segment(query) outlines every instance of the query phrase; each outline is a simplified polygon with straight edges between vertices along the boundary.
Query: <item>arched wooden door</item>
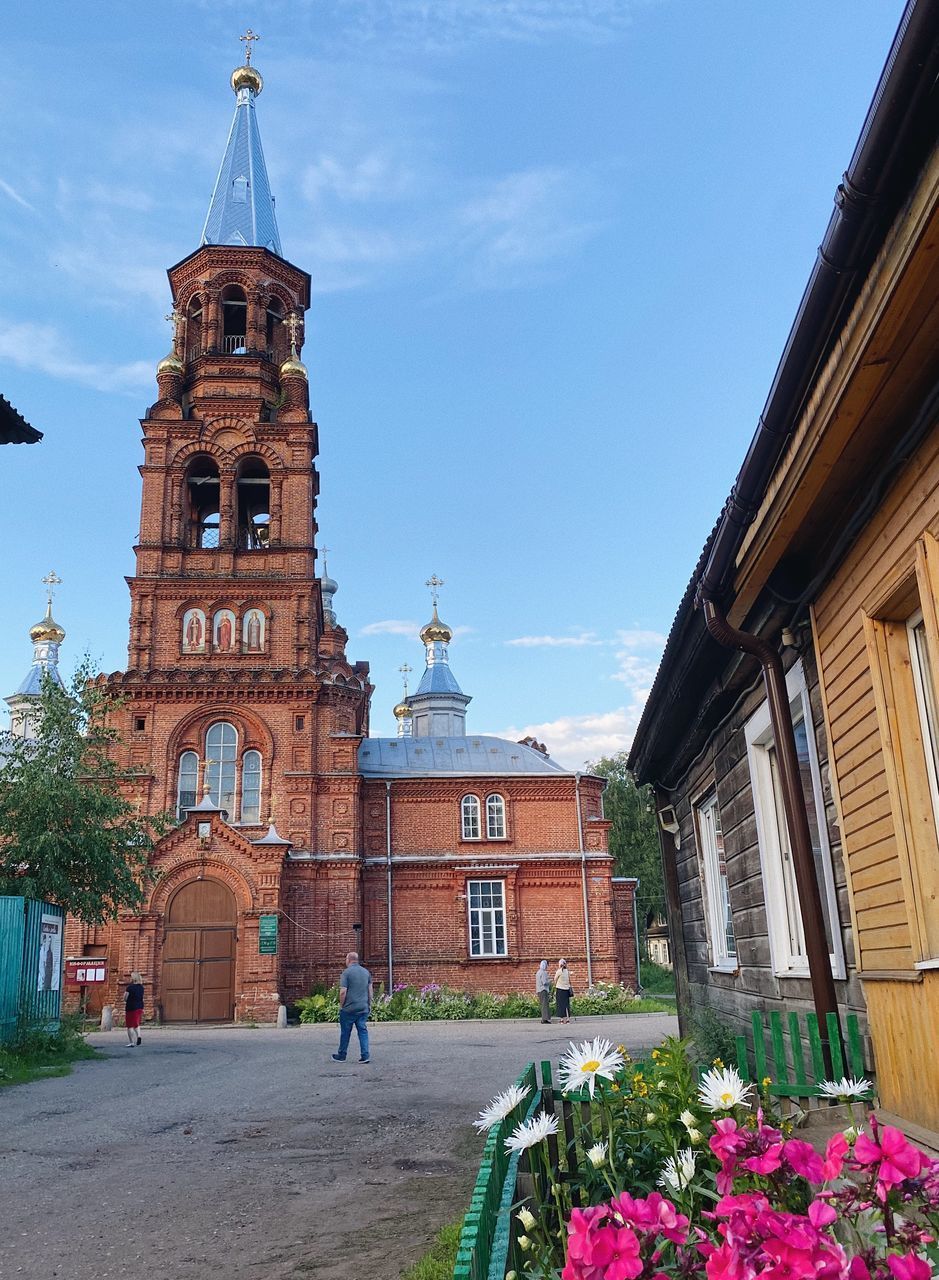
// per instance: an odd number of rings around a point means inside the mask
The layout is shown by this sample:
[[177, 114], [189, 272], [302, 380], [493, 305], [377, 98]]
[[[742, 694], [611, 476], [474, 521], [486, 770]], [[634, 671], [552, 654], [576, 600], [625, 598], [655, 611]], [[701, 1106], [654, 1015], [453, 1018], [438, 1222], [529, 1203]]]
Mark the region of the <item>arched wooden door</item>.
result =
[[163, 1019], [167, 1022], [229, 1021], [233, 1018], [236, 905], [234, 896], [225, 884], [209, 879], [200, 879], [185, 884], [175, 893], [168, 906], [163, 950], [162, 993]]

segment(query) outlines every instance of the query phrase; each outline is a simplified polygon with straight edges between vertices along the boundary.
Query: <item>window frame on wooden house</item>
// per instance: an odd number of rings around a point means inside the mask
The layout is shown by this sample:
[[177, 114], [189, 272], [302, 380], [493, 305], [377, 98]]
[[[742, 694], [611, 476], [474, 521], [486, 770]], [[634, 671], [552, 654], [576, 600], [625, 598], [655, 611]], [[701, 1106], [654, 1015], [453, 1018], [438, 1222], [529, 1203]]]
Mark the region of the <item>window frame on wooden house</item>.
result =
[[712, 788], [694, 802], [695, 836], [699, 853], [704, 893], [705, 915], [712, 970], [724, 972], [736, 972], [740, 966], [731, 906], [719, 806], [716, 790]]
[[[468, 923], [468, 951], [471, 959], [500, 959], [508, 956], [508, 931], [506, 901], [506, 883], [504, 879], [484, 878], [475, 878], [466, 880], [467, 919]], [[481, 892], [478, 900], [474, 906], [474, 891], [479, 891], [488, 886], [490, 898], [489, 905], [483, 905]], [[489, 950], [483, 949], [487, 919], [492, 946]], [[498, 886], [499, 904], [495, 905], [492, 892], [493, 886]], [[501, 949], [497, 943], [501, 931]], [[474, 926], [474, 914], [477, 920]]]
[[[809, 971], [795, 875], [775, 761], [775, 748], [769, 706], [765, 700], [744, 726], [761, 864], [772, 970], [777, 977], [808, 977]], [[835, 979], [844, 979], [846, 972], [840, 920], [813, 719], [803, 663], [800, 658], [787, 674], [787, 689], [803, 776], [803, 786], [824, 912], [828, 926], [832, 972]]]

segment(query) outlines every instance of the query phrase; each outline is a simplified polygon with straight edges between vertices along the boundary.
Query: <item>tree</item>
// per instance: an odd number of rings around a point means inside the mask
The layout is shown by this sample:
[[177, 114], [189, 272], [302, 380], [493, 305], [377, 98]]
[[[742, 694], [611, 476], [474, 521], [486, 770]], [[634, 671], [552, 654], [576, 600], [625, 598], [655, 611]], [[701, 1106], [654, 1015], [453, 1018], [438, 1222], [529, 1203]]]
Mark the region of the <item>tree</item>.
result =
[[613, 823], [609, 833], [609, 848], [614, 861], [614, 874], [639, 877], [640, 882], [637, 894], [637, 904], [641, 927], [645, 927], [645, 917], [652, 911], [665, 916], [665, 894], [656, 814], [651, 788], [637, 786], [626, 770], [627, 753], [622, 752], [610, 757], [605, 757], [588, 765], [589, 771], [608, 780], [604, 795], [605, 817]]
[[154, 876], [149, 866], [149, 853], [168, 826], [167, 818], [141, 815], [124, 791], [131, 774], [114, 763], [113, 752], [119, 740], [107, 717], [115, 702], [92, 678], [91, 663], [84, 660], [67, 690], [46, 674], [38, 699], [34, 739], [4, 735], [0, 760], [0, 893], [51, 900], [90, 924], [114, 918], [120, 908], [138, 909]]

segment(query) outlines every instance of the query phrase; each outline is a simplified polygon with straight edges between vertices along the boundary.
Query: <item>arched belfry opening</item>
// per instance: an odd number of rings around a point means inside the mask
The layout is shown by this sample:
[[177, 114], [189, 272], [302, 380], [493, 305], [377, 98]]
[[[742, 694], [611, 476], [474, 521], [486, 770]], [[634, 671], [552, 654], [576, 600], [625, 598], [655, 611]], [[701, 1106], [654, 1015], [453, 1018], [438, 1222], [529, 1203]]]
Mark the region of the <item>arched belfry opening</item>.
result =
[[242, 460], [238, 468], [236, 486], [237, 524], [237, 544], [240, 549], [255, 550], [266, 548], [270, 543], [270, 525], [271, 489], [269, 468], [260, 457], [251, 456]]
[[196, 297], [189, 302], [186, 314], [186, 346], [187, 360], [192, 361], [198, 359], [204, 350], [203, 321], [203, 306], [200, 298]]
[[220, 479], [218, 466], [212, 458], [201, 455], [191, 460], [187, 468], [185, 483], [188, 515], [189, 545], [198, 548], [218, 548], [220, 536]]
[[287, 333], [284, 324], [284, 307], [280, 300], [273, 297], [267, 305], [265, 318], [266, 328], [265, 333], [267, 354], [269, 359], [280, 364], [286, 358], [288, 351]]
[[229, 285], [222, 291], [221, 300], [222, 322], [222, 350], [224, 354], [247, 354], [247, 298], [243, 289], [234, 285]]

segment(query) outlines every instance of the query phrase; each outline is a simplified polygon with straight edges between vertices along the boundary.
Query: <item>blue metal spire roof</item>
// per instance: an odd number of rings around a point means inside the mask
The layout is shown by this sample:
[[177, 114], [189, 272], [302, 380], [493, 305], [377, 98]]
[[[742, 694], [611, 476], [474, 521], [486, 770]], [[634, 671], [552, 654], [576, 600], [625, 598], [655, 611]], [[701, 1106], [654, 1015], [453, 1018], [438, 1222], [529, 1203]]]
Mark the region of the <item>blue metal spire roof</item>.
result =
[[254, 100], [264, 84], [253, 66], [247, 65], [233, 72], [232, 85], [236, 94], [236, 108], [226, 148], [216, 182], [201, 238], [202, 244], [241, 245], [264, 247], [283, 257], [276, 221], [274, 200], [271, 194], [255, 112]]

